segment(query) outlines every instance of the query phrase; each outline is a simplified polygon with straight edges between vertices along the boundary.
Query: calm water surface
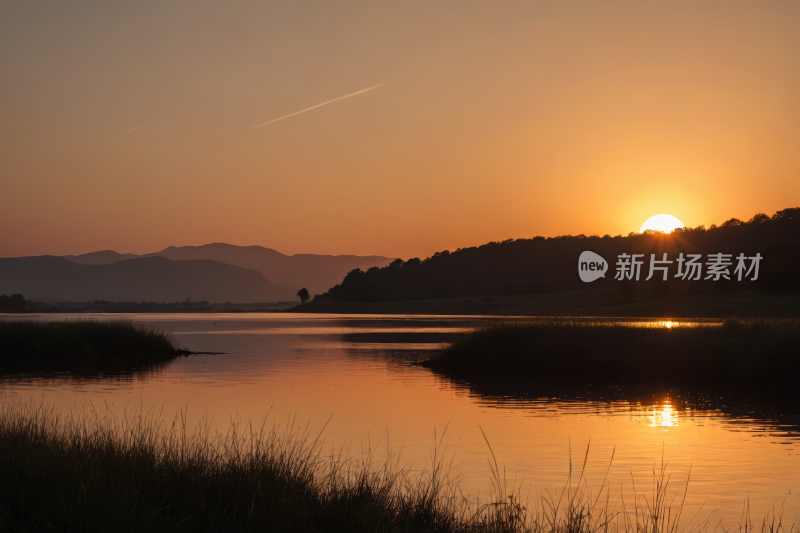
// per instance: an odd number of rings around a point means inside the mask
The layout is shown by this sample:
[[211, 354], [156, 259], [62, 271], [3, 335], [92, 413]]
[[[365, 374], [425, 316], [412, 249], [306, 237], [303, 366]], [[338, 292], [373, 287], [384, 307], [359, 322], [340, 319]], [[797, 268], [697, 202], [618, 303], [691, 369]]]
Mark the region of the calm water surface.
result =
[[[738, 524], [746, 497], [755, 519], [775, 505], [784, 507], [784, 521], [794, 521], [800, 508], [800, 436], [794, 427], [764, 418], [735, 416], [716, 409], [686, 409], [669, 396], [646, 401], [595, 401], [565, 397], [524, 399], [486, 396], [409, 363], [426, 357], [421, 350], [438, 347], [490, 317], [456, 317], [259, 314], [188, 314], [184, 315], [136, 315], [136, 319], [174, 331], [182, 346], [195, 351], [222, 352], [226, 354], [179, 358], [151, 372], [101, 378], [76, 375], [19, 375], [1, 380], [0, 400], [46, 400], [66, 409], [105, 402], [115, 410], [158, 409], [169, 421], [184, 408], [193, 422], [210, 415], [222, 431], [233, 416], [259, 423], [265, 416], [285, 422], [290, 417], [324, 431], [332, 448], [359, 451], [364, 443], [401, 450], [404, 458], [420, 469], [430, 457], [435, 437], [447, 428], [445, 438], [465, 490], [486, 490], [489, 485], [488, 448], [480, 429], [484, 431], [509, 478], [522, 477], [531, 494], [560, 487], [567, 481], [570, 459], [579, 465], [591, 440], [586, 476], [591, 487], [600, 487], [614, 452], [608, 480], [613, 496], [632, 493], [634, 480], [639, 493], [649, 494], [653, 468], [666, 458], [673, 488], [682, 491], [691, 470], [686, 515], [711, 513], [727, 527]], [[79, 318], [114, 319], [111, 314]], [[75, 319], [75, 314], [44, 319]]]

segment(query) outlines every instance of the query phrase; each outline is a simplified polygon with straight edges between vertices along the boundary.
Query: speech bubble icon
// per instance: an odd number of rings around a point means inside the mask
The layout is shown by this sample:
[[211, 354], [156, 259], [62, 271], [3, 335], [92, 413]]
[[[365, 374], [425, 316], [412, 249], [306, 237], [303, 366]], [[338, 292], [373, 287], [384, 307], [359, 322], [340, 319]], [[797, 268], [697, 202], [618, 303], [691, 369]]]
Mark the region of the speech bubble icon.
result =
[[591, 282], [601, 277], [604, 277], [608, 269], [608, 263], [602, 256], [590, 251], [585, 251], [580, 254], [578, 269], [580, 277], [583, 282]]

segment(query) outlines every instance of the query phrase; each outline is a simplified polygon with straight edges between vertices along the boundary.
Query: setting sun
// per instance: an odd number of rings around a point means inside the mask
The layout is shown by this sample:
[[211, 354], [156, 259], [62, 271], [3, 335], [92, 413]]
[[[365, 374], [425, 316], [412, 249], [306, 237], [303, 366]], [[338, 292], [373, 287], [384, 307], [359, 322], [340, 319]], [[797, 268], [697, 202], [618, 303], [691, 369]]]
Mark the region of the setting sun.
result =
[[658, 214], [648, 219], [640, 228], [640, 234], [647, 230], [654, 230], [669, 233], [678, 228], [683, 228], [684, 224], [677, 218], [671, 215], [665, 214]]

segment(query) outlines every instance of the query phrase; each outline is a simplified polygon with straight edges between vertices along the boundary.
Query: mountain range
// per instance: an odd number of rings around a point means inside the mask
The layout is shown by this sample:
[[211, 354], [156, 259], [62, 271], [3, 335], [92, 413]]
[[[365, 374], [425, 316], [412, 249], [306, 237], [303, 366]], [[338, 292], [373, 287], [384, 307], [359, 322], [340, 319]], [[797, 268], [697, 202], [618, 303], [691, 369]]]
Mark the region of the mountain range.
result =
[[130, 259], [107, 265], [81, 265], [53, 255], [28, 258], [0, 258], [0, 292], [22, 294], [29, 300], [47, 298], [83, 301], [105, 300], [122, 302], [153, 301], [183, 301], [187, 298], [197, 301], [221, 302], [268, 301], [283, 288], [267, 281], [259, 272], [209, 260], [175, 261], [160, 257]]
[[269, 302], [295, 300], [297, 290], [304, 286], [312, 294], [322, 292], [339, 282], [352, 269], [386, 266], [393, 258], [369, 256], [297, 254], [290, 257], [274, 250], [258, 246], [243, 247], [220, 243], [202, 246], [172, 247], [150, 254], [122, 254], [108, 250], [69, 256], [42, 256], [0, 259], [0, 293], [10, 294], [19, 293], [30, 299], [45, 298], [78, 301], [106, 300], [111, 301], [182, 301], [189, 297], [195, 301], [224, 302]]
[[296, 291], [305, 286], [312, 295], [323, 292], [342, 280], [349, 271], [357, 268], [364, 270], [374, 266], [383, 267], [395, 259], [381, 256], [327, 255], [305, 254], [285, 255], [275, 250], [259, 246], [238, 246], [222, 243], [214, 243], [201, 246], [168, 247], [161, 251], [142, 255], [122, 254], [107, 250], [72, 256], [63, 257], [78, 264], [103, 265], [129, 259], [149, 257], [164, 257], [174, 261], [193, 260], [212, 260], [244, 268], [250, 268], [256, 270], [272, 283], [286, 286], [291, 293], [291, 299], [295, 298]]

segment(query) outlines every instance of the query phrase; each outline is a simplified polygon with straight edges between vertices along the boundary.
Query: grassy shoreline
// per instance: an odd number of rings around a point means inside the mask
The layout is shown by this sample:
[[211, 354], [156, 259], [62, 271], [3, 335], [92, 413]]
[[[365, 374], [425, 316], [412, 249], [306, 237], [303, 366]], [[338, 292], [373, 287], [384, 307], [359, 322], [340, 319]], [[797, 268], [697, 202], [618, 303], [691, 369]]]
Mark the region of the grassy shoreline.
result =
[[[509, 486], [488, 445], [491, 485], [489, 498], [481, 500], [462, 493], [440, 439], [430, 462], [421, 473], [414, 473], [395, 456], [380, 460], [368, 449], [359, 458], [324, 452], [324, 438], [296, 425], [237, 425], [224, 435], [213, 434], [205, 424], [188, 433], [183, 415], [168, 425], [153, 413], [125, 418], [91, 407], [81, 412], [63, 414], [49, 406], [17, 403], [0, 407], [0, 529], [16, 531], [375, 531], [583, 533], [701, 533], [716, 528], [708, 519], [681, 518], [688, 485], [673, 490], [665, 464], [653, 471], [651, 499], [609, 502], [606, 482], [595, 492], [584, 477], [588, 448], [581, 468], [571, 469], [563, 489], [535, 496], [532, 501], [525, 501], [519, 485]], [[766, 533], [800, 533], [797, 522], [782, 527], [780, 509], [764, 517], [761, 530]], [[746, 508], [745, 520], [727, 532], [749, 532], [754, 525]]]
[[795, 389], [800, 371], [800, 319], [728, 318], [720, 324], [673, 325], [669, 327], [649, 327], [605, 319], [589, 322], [558, 318], [545, 319], [516, 319], [489, 323], [477, 329], [422, 364], [436, 371], [459, 377], [504, 378], [543, 383], [562, 383], [608, 385], [688, 386], [738, 388], [742, 390], [769, 389], [774, 393], [789, 393]]
[[19, 363], [32, 358], [56, 360], [79, 357], [100, 358], [127, 356], [174, 356], [190, 354], [187, 350], [182, 350], [172, 334], [157, 327], [130, 320], [97, 321], [93, 320], [64, 320], [54, 321], [0, 318], [0, 362], [7, 364]]

